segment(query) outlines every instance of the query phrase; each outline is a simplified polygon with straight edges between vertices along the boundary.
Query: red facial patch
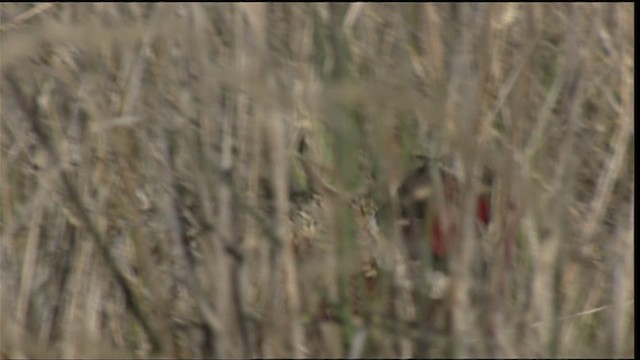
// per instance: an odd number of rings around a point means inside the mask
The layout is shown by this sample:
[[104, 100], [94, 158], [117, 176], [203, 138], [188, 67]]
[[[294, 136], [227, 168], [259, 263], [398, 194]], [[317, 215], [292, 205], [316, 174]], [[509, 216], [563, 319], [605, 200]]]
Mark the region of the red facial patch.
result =
[[[448, 244], [455, 238], [457, 229], [456, 225], [451, 218], [447, 218], [445, 212], [441, 210], [435, 217], [431, 233], [432, 237], [432, 253], [439, 257], [444, 257], [447, 253]], [[488, 225], [490, 218], [490, 203], [489, 196], [485, 195], [479, 195], [477, 203], [477, 212], [476, 217], [484, 226]]]
[[489, 224], [490, 218], [490, 200], [488, 195], [484, 194], [478, 197], [477, 208], [477, 219], [481, 221], [485, 225]]

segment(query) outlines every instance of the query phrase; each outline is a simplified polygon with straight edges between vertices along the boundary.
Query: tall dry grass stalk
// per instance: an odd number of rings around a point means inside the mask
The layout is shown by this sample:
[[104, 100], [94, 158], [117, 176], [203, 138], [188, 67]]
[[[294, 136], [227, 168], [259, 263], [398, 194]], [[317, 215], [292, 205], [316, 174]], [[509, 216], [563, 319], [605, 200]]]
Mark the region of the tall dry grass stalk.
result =
[[[634, 153], [634, 16], [633, 4], [385, 4], [381, 3], [253, 4], [53, 4], [3, 3], [0, 7], [0, 179], [1, 357], [9, 357], [210, 357], [628, 357], [634, 353]], [[413, 259], [397, 225], [403, 204], [397, 190], [425, 156], [456, 174], [462, 188], [458, 213], [461, 241], [444, 266], [448, 276], [439, 278], [430, 259]], [[488, 170], [492, 175], [492, 220], [486, 231], [475, 232], [474, 200], [484, 189], [480, 179]], [[432, 210], [443, 204], [444, 184], [436, 172], [428, 172], [434, 186]], [[502, 255], [507, 239], [513, 239], [511, 258]]]

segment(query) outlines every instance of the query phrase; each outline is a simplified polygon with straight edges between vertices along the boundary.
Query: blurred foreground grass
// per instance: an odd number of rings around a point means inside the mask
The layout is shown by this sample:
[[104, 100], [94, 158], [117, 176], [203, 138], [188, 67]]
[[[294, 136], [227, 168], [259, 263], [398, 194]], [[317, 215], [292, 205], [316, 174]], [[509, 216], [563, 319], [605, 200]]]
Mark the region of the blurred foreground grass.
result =
[[[0, 259], [1, 279], [0, 356], [4, 358], [185, 357], [631, 357], [634, 353], [633, 237], [634, 155], [634, 6], [630, 3], [600, 4], [385, 4], [381, 3], [253, 4], [55, 4], [3, 3], [0, 7], [0, 150]], [[426, 286], [408, 272], [401, 240], [372, 237], [370, 218], [377, 208], [394, 202], [394, 191], [422, 155], [462, 169], [491, 168], [496, 174], [493, 224], [459, 263], [451, 263], [453, 295], [444, 307], [452, 316], [420, 317], [423, 299], [411, 296], [412, 290]], [[509, 270], [496, 265], [501, 226], [517, 216], [515, 259]], [[478, 258], [490, 264], [488, 277], [475, 271]], [[513, 199], [521, 211], [515, 212], [505, 199]]]

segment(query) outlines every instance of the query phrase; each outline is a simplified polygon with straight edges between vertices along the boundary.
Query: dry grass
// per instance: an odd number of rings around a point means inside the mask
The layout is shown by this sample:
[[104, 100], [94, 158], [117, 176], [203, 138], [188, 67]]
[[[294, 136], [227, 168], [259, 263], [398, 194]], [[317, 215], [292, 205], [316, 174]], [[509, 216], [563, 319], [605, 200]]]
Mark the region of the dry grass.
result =
[[[634, 125], [634, 4], [387, 4], [379, 3], [325, 4], [55, 4], [3, 3], [0, 8], [1, 134], [0, 268], [1, 284], [0, 356], [4, 358], [205, 357], [629, 357], [634, 354], [633, 235]], [[407, 266], [403, 244], [395, 235], [378, 236], [366, 217], [386, 202], [395, 203], [394, 190], [414, 165], [415, 154], [439, 158], [467, 174], [485, 167], [495, 171], [494, 222], [478, 240], [470, 229], [471, 207], [465, 206], [463, 246], [448, 265], [451, 272], [446, 305], [428, 322], [424, 310], [439, 301], [424, 295], [426, 264]], [[500, 261], [500, 239], [510, 230], [516, 238], [515, 257], [511, 265]], [[479, 191], [474, 176], [466, 176], [465, 200]]]

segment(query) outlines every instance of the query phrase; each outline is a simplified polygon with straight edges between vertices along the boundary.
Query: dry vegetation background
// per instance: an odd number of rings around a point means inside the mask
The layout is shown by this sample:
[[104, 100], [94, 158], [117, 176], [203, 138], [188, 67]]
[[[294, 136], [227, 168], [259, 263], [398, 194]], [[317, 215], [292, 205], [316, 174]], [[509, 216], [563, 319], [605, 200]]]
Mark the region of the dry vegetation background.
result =
[[[385, 4], [381, 3], [251, 4], [61, 4], [3, 3], [0, 8], [1, 119], [0, 236], [1, 296], [0, 357], [268, 357], [341, 356], [622, 357], [634, 355], [633, 234], [634, 125], [634, 4]], [[490, 266], [483, 276], [477, 270], [477, 258], [496, 265], [500, 226], [492, 225], [479, 240], [467, 235], [460, 256], [450, 261], [451, 290], [444, 305], [451, 317], [436, 317], [430, 325], [419, 314], [423, 302], [438, 302], [413, 290], [428, 287], [407, 272], [402, 243], [397, 238], [378, 239], [369, 218], [386, 200], [394, 202], [394, 190], [419, 154], [473, 169], [488, 167], [496, 172], [494, 223], [519, 218], [512, 267]], [[501, 205], [510, 197], [520, 210]], [[506, 291], [495, 278], [506, 278]]]

